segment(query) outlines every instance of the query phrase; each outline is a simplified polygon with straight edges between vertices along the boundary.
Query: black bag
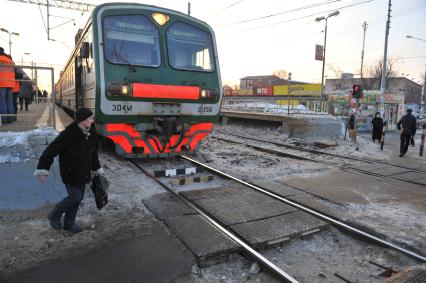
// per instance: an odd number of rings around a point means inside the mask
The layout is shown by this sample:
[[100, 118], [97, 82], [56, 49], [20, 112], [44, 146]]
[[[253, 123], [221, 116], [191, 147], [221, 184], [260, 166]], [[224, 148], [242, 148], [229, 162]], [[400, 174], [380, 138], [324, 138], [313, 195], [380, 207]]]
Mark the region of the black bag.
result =
[[109, 184], [108, 180], [103, 176], [101, 175], [94, 175], [92, 179], [91, 188], [95, 196], [95, 200], [97, 208], [100, 209], [104, 207], [108, 202], [108, 195], [106, 189], [108, 188]]

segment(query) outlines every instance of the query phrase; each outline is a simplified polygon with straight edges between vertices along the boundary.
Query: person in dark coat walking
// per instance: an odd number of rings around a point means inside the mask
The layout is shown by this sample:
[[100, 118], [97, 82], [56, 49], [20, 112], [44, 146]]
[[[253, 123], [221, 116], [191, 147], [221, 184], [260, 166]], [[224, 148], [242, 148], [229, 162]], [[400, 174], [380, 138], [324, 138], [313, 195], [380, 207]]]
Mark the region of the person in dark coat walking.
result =
[[73, 233], [77, 233], [83, 231], [75, 222], [79, 206], [84, 196], [86, 186], [91, 180], [91, 171], [98, 175], [103, 173], [98, 157], [96, 133], [93, 126], [94, 119], [92, 111], [83, 107], [76, 110], [75, 117], [75, 121], [66, 127], [57, 137], [53, 142], [49, 144], [40, 157], [37, 169], [34, 174], [43, 184], [47, 177], [55, 156], [59, 155], [60, 174], [67, 191], [68, 196], [58, 203], [48, 215], [49, 222], [52, 228], [58, 230], [62, 228], [61, 221], [62, 215], [65, 213], [63, 229], [68, 230]]
[[21, 83], [20, 89], [18, 95], [19, 103], [20, 107], [20, 111], [22, 111], [25, 104], [25, 111], [28, 111], [28, 106], [31, 102], [32, 98], [33, 84], [29, 77], [25, 74], [24, 73]]
[[384, 124], [383, 120], [380, 115], [380, 112], [376, 112], [374, 117], [371, 122], [372, 132], [372, 137], [373, 143], [377, 140], [380, 142], [382, 138], [383, 128]]
[[352, 112], [350, 115], [348, 123], [349, 135], [349, 139], [350, 137], [352, 141], [355, 141], [356, 132], [355, 129], [355, 120], [356, 118], [354, 113]]
[[408, 150], [409, 145], [412, 138], [414, 138], [416, 131], [417, 124], [416, 119], [411, 113], [412, 113], [412, 109], [407, 109], [407, 114], [402, 117], [398, 122], [397, 125], [398, 131], [399, 129], [401, 133], [400, 136], [400, 153], [399, 157], [401, 157], [405, 155]]

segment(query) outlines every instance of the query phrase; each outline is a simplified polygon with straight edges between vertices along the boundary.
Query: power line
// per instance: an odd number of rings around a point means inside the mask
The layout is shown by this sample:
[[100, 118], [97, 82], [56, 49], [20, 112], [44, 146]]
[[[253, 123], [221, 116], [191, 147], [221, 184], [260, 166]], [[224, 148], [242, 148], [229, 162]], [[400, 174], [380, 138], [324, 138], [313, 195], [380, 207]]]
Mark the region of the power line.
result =
[[300, 7], [294, 9], [288, 10], [273, 14], [244, 20], [225, 24], [219, 25], [221, 26], [225, 26], [239, 24], [254, 21], [272, 17], [280, 15], [299, 11], [303, 10], [317, 7], [333, 3], [343, 1], [341, 0], [327, 0], [319, 3], [313, 4], [312, 4]]
[[[249, 31], [264, 28], [281, 24], [289, 22], [296, 21], [306, 18], [314, 16], [321, 14], [330, 12], [338, 10], [341, 10], [355, 6], [367, 3], [374, 1], [375, 0], [368, 0], [344, 6], [342, 6], [337, 8], [314, 13], [296, 18], [290, 19], [283, 21], [273, 23], [246, 29], [238, 31], [239, 32], [231, 33], [234, 34]], [[227, 34], [230, 35], [232, 34]]]
[[240, 0], [236, 2], [221, 9], [206, 17], [208, 18], [212, 16], [216, 15], [234, 6], [244, 1], [245, 0]]
[[85, 12], [86, 11], [90, 11], [96, 6], [90, 3], [65, 0], [7, 0], [10, 1], [18, 2], [22, 3], [40, 5], [44, 6], [48, 6], [58, 8], [68, 9], [81, 11]]

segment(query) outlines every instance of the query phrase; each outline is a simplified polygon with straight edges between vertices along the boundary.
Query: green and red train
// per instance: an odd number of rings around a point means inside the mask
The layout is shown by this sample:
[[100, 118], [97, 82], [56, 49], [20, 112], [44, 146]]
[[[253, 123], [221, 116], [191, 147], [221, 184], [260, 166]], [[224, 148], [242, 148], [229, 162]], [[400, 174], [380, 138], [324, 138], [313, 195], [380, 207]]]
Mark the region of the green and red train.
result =
[[80, 31], [76, 37], [76, 45], [55, 87], [56, 103], [72, 114], [80, 106], [91, 108], [95, 114], [95, 126], [99, 134], [114, 142], [116, 153], [126, 157], [159, 157], [175, 155], [185, 152], [195, 152], [200, 143], [211, 131], [214, 123], [218, 120], [221, 106], [222, 92], [218, 55], [213, 31], [208, 24], [179, 12], [159, 7], [134, 3], [108, 3], [97, 6], [93, 11], [84, 29]]

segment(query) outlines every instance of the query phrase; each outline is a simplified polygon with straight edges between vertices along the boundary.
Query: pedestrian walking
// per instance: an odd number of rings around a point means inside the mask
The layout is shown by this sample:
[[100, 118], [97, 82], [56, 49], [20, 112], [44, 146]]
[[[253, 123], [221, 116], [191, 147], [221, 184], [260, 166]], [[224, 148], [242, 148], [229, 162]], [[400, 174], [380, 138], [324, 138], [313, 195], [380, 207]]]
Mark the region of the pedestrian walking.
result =
[[356, 141], [356, 137], [355, 122], [356, 117], [355, 116], [354, 112], [351, 112], [348, 123], [349, 134], [349, 138], [354, 142]]
[[[17, 119], [14, 115], [13, 98], [12, 90], [15, 86], [15, 78], [14, 63], [10, 57], [10, 56], [4, 53], [4, 49], [0, 46], [0, 114], [2, 123], [11, 123]], [[1, 114], [6, 114], [6, 116]]]
[[372, 132], [372, 140], [374, 144], [375, 140], [378, 140], [379, 144], [381, 142], [383, 130], [384, 122], [382, 118], [381, 117], [380, 112], [376, 112], [374, 117], [371, 122]]
[[22, 80], [20, 90], [18, 96], [20, 108], [20, 111], [23, 111], [23, 107], [25, 106], [25, 111], [28, 111], [28, 105], [31, 103], [32, 97], [33, 84], [29, 77], [25, 75]]
[[23, 75], [22, 72], [23, 72], [22, 69], [15, 69], [15, 82], [14, 87], [12, 90], [13, 103], [14, 113], [15, 115], [17, 114], [18, 106], [17, 108], [18, 102], [18, 97], [20, 89], [20, 80], [21, 80]]
[[414, 142], [414, 137], [416, 133], [416, 129], [417, 125], [416, 118], [410, 113], [412, 113], [412, 109], [407, 109], [407, 114], [405, 115], [398, 121], [397, 126], [398, 130], [400, 130], [400, 153], [399, 157], [401, 157], [405, 155], [408, 150], [408, 148], [410, 144], [412, 138]]
[[43, 184], [49, 173], [50, 168], [55, 156], [59, 155], [59, 162], [61, 178], [67, 190], [68, 196], [58, 203], [48, 215], [49, 222], [52, 228], [58, 230], [62, 228], [61, 218], [64, 213], [63, 229], [75, 233], [83, 231], [76, 222], [76, 217], [79, 206], [83, 198], [87, 184], [91, 181], [91, 170], [96, 174], [102, 174], [103, 170], [100, 165], [98, 156], [96, 134], [93, 125], [94, 120], [92, 111], [83, 107], [76, 110], [75, 115], [75, 121], [66, 127], [53, 142], [49, 144], [40, 157], [36, 172], [34, 174]]

